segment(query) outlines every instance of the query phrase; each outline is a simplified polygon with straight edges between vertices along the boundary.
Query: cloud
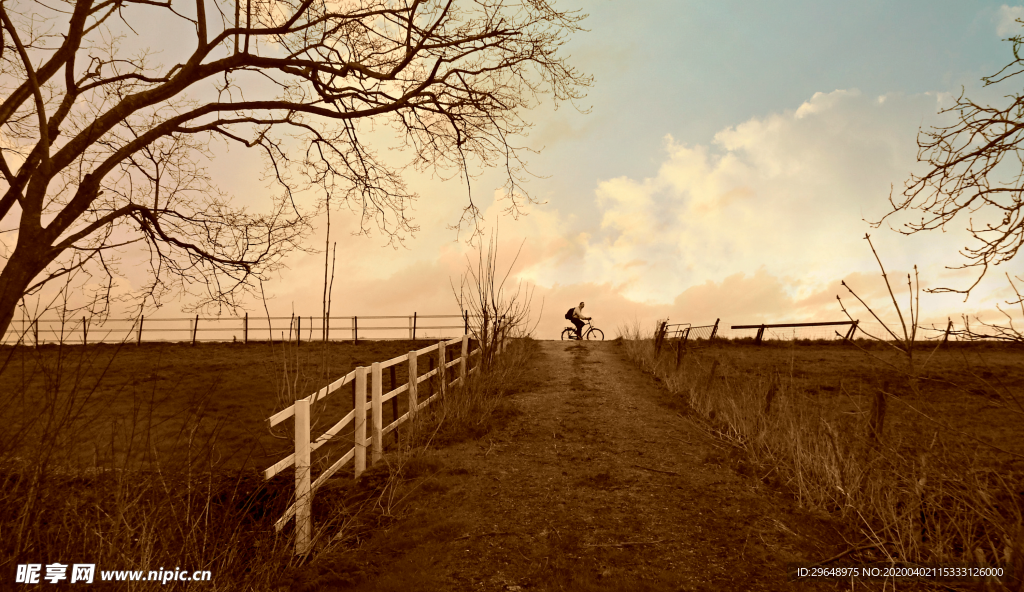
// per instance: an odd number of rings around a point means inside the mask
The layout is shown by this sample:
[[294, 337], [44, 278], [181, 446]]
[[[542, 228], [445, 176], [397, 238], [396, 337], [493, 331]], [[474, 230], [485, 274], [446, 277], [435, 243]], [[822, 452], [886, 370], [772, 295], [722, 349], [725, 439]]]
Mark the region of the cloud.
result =
[[1024, 6], [1017, 6], [1011, 7], [1007, 5], [1002, 5], [998, 11], [997, 16], [998, 21], [996, 28], [996, 32], [1000, 37], [1004, 37], [1015, 34], [1020, 33], [1021, 24], [1016, 20], [1024, 18]]
[[[610, 338], [619, 327], [637, 322], [651, 328], [655, 319], [669, 317], [675, 322], [736, 324], [843, 320], [835, 296], [840, 295], [855, 318], [869, 318], [840, 285], [843, 279], [879, 311], [892, 309], [875, 261], [863, 237], [869, 231], [903, 304], [906, 300], [904, 277], [917, 263], [924, 287], [964, 283], [964, 272], [947, 271], [965, 237], [955, 231], [906, 237], [885, 229], [872, 230], [863, 218], [876, 219], [885, 213], [891, 186], [901, 184], [915, 167], [917, 127], [932, 121], [937, 98], [933, 94], [867, 96], [853, 89], [817, 93], [790, 110], [750, 119], [719, 131], [709, 145], [689, 144], [665, 135], [662, 160], [655, 174], [646, 178], [610, 177], [598, 182], [565, 214], [552, 207], [536, 206], [517, 220], [500, 216], [503, 203], [484, 198], [478, 201], [491, 228], [500, 225], [499, 268], [506, 271], [520, 248], [510, 286], [522, 281], [536, 286], [534, 306], [540, 338], [556, 338], [564, 325], [563, 310], [581, 300]], [[332, 216], [332, 238], [339, 243], [332, 307], [336, 316], [459, 313], [452, 289], [477, 253], [446, 228], [457, 218], [462, 202], [452, 197], [452, 185], [429, 179], [416, 181], [421, 198], [416, 216], [422, 230], [409, 240], [407, 249], [382, 248], [382, 239], [350, 236], [358, 221], [354, 216]], [[268, 289], [272, 314], [320, 314], [324, 281], [323, 255], [296, 254]], [[923, 295], [923, 321], [968, 312], [960, 295]], [[977, 298], [984, 303], [1007, 297], [1005, 277], [981, 286]], [[309, 243], [319, 248], [325, 241], [322, 219]], [[252, 301], [250, 310], [262, 311], [262, 303]], [[990, 306], [971, 304], [984, 313]]]
[[915, 163], [917, 127], [925, 114], [934, 113], [934, 98], [927, 95], [887, 95], [883, 102], [850, 89], [817, 94], [794, 110], [753, 119], [718, 132], [711, 146], [686, 145], [667, 135], [664, 142], [665, 159], [655, 176], [646, 179], [612, 178], [599, 182], [594, 192], [594, 205], [600, 213], [600, 226], [573, 238], [574, 254], [537, 262], [523, 274], [544, 286], [567, 281], [592, 281], [617, 287], [628, 299], [653, 305], [668, 304], [690, 286], [765, 269], [773, 276], [801, 278], [786, 286], [786, 292], [797, 296], [871, 263], [861, 237], [869, 228], [862, 218], [882, 216], [891, 185], [904, 180]]

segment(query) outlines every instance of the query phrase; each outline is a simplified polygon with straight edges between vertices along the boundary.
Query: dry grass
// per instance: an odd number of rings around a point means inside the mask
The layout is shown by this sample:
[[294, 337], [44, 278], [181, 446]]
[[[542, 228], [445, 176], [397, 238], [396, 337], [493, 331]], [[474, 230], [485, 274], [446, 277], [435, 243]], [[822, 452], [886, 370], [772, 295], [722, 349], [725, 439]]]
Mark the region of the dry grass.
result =
[[[955, 345], [937, 353], [927, 373], [917, 376], [916, 388], [904, 377], [852, 347], [829, 343], [753, 345], [725, 341], [713, 347], [684, 352], [679, 365], [673, 343], [656, 358], [653, 341], [635, 327], [621, 331], [628, 358], [660, 379], [681, 398], [681, 405], [699, 422], [743, 453], [736, 467], [790, 493], [806, 507], [827, 512], [848, 526], [851, 547], [873, 545], [852, 557], [910, 563], [964, 562], [1015, 567], [1015, 582], [1002, 589], [1020, 590], [1024, 564], [1024, 423], [1020, 395], [1024, 374], [1020, 349]], [[876, 354], [885, 355], [883, 344], [863, 344]]]
[[[509, 340], [507, 347], [488, 369], [473, 373], [466, 384], [452, 389], [423, 411], [415, 423], [401, 433], [400, 442], [384, 455], [381, 462], [370, 468], [355, 483], [349, 480], [331, 480], [325, 487], [344, 509], [343, 514], [324, 526], [316, 522], [319, 538], [318, 553], [309, 563], [286, 570], [276, 582], [295, 590], [368, 589], [420, 590], [436, 588], [433, 553], [465, 530], [464, 525], [452, 521], [444, 510], [421, 509], [410, 517], [407, 510], [408, 502], [424, 494], [447, 490], [451, 476], [464, 473], [465, 469], [448, 465], [436, 449], [448, 444], [480, 438], [520, 413], [510, 397], [526, 385], [525, 366], [538, 347], [531, 338]], [[387, 528], [400, 520], [402, 528]]]
[[[289, 346], [262, 344], [143, 345], [71, 347], [5, 348], [0, 363], [0, 411], [5, 429], [0, 434], [0, 567], [12, 582], [16, 564], [30, 563], [94, 563], [98, 570], [151, 570], [180, 568], [212, 571], [213, 582], [168, 584], [169, 589], [233, 590], [272, 588], [286, 569], [301, 566], [304, 560], [294, 557], [290, 536], [276, 536], [271, 525], [288, 505], [292, 492], [291, 473], [266, 483], [258, 471], [288, 451], [292, 439], [289, 426], [277, 435], [266, 431], [265, 418], [297, 397], [308, 395], [330, 376], [427, 346], [432, 342], [369, 342], [355, 346], [344, 344]], [[335, 483], [318, 491], [313, 516], [319, 533], [343, 532], [369, 500], [366, 492], [349, 486], [352, 474], [342, 471]], [[331, 418], [351, 410], [351, 397], [341, 392], [316, 408], [316, 423], [323, 428]], [[320, 463], [352, 444], [342, 433], [343, 444], [324, 447]], [[149, 589], [151, 582], [107, 584], [118, 590]], [[464, 417], [453, 402], [446, 402], [449, 417]], [[396, 382], [405, 382], [405, 365], [396, 368]], [[486, 379], [469, 381], [486, 392]], [[385, 420], [389, 420], [390, 405], [385, 405]], [[421, 358], [421, 374], [429, 369]], [[492, 411], [501, 406], [484, 403]]]

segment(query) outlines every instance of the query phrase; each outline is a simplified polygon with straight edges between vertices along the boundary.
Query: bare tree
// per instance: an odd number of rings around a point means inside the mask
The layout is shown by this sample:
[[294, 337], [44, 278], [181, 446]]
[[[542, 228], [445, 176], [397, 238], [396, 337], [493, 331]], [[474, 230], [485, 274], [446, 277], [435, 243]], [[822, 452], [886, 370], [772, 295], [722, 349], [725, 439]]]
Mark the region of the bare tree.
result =
[[[86, 268], [111, 281], [117, 274], [117, 253], [135, 242], [148, 246], [153, 276], [142, 296], [155, 302], [168, 288], [198, 289], [202, 304], [236, 304], [236, 297], [280, 264], [283, 254], [302, 247], [309, 216], [335, 202], [359, 212], [361, 233], [375, 226], [394, 242], [417, 229], [405, 212], [413, 194], [401, 180], [405, 166], [455, 172], [469, 181], [475, 166], [501, 165], [507, 173], [506, 192], [513, 212], [531, 198], [519, 187], [525, 168], [513, 139], [529, 127], [521, 114], [548, 92], [557, 102], [579, 100], [591, 80], [570, 66], [559, 52], [568, 34], [579, 30], [583, 14], [556, 10], [548, 0], [235, 0], [197, 0], [192, 6], [173, 5], [171, 0], [57, 0], [51, 4], [0, 2], [0, 173], [7, 188], [0, 195], [0, 333], [8, 327], [20, 299], [56, 279]], [[235, 206], [213, 183], [206, 165], [221, 143], [259, 150], [267, 179], [278, 186], [265, 211], [254, 213]], [[184, 59], [168, 68], [154, 62], [154, 48], [128, 52], [126, 40], [138, 41], [132, 21], [188, 28], [189, 36], [159, 50]], [[389, 165], [363, 141], [368, 126], [391, 127], [410, 158], [403, 166]], [[460, 224], [477, 222], [471, 193]], [[299, 207], [303, 191], [317, 196], [312, 207]]]
[[[912, 175], [906, 183], [901, 198], [889, 197], [892, 210], [872, 226], [877, 226], [897, 212], [921, 211], [921, 221], [904, 223], [898, 230], [905, 235], [944, 227], [956, 218], [968, 217], [967, 228], [976, 243], [965, 247], [961, 252], [968, 262], [951, 269], [981, 268], [975, 280], [967, 289], [935, 288], [930, 291], [962, 293], [968, 296], [992, 266], [1007, 262], [1015, 257], [1024, 240], [1024, 158], [1019, 151], [1024, 138], [1024, 93], [1010, 93], [1009, 103], [999, 107], [977, 104], [961, 92], [954, 105], [942, 110], [939, 114], [952, 114], [957, 121], [949, 126], [934, 127], [918, 134], [918, 160], [927, 164], [927, 172], [922, 175]], [[1024, 58], [1021, 53], [1024, 36], [1012, 37], [1014, 60], [997, 73], [982, 79], [986, 87], [1004, 82], [1024, 72]]]

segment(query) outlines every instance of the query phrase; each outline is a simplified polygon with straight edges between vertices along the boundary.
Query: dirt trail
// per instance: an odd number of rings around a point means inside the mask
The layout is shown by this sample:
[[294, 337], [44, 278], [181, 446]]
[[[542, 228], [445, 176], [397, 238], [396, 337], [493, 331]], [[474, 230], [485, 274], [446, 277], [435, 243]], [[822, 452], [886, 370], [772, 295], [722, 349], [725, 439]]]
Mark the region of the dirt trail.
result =
[[[792, 503], [762, 487], [756, 476], [744, 477], [726, 465], [726, 451], [671, 408], [670, 393], [624, 359], [620, 347], [610, 342], [542, 342], [531, 364], [532, 388], [516, 395], [522, 414], [482, 440], [441, 449], [445, 476], [423, 492], [375, 550], [379, 557], [389, 557], [360, 588], [382, 590], [793, 590], [832, 589], [836, 586], [788, 583], [784, 569], [787, 562], [822, 560], [835, 549], [817, 540], [822, 525], [814, 518], [793, 510]], [[407, 574], [419, 573], [413, 582]]]

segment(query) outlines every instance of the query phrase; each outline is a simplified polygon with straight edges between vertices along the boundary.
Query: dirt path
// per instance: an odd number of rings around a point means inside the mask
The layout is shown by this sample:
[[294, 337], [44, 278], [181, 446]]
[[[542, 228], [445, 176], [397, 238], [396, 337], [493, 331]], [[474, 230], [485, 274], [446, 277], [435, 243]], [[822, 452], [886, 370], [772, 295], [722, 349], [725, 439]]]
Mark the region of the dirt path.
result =
[[543, 342], [531, 364], [532, 388], [516, 395], [522, 414], [485, 439], [438, 450], [443, 474], [424, 486], [396, 524], [370, 546], [383, 565], [376, 565], [359, 588], [379, 590], [806, 590], [835, 588], [787, 581], [784, 569], [787, 562], [822, 560], [835, 550], [817, 539], [823, 526], [813, 517], [792, 510], [793, 504], [762, 487], [756, 476], [744, 477], [725, 465], [725, 451], [672, 409], [671, 394], [622, 358], [621, 348], [612, 343]]

